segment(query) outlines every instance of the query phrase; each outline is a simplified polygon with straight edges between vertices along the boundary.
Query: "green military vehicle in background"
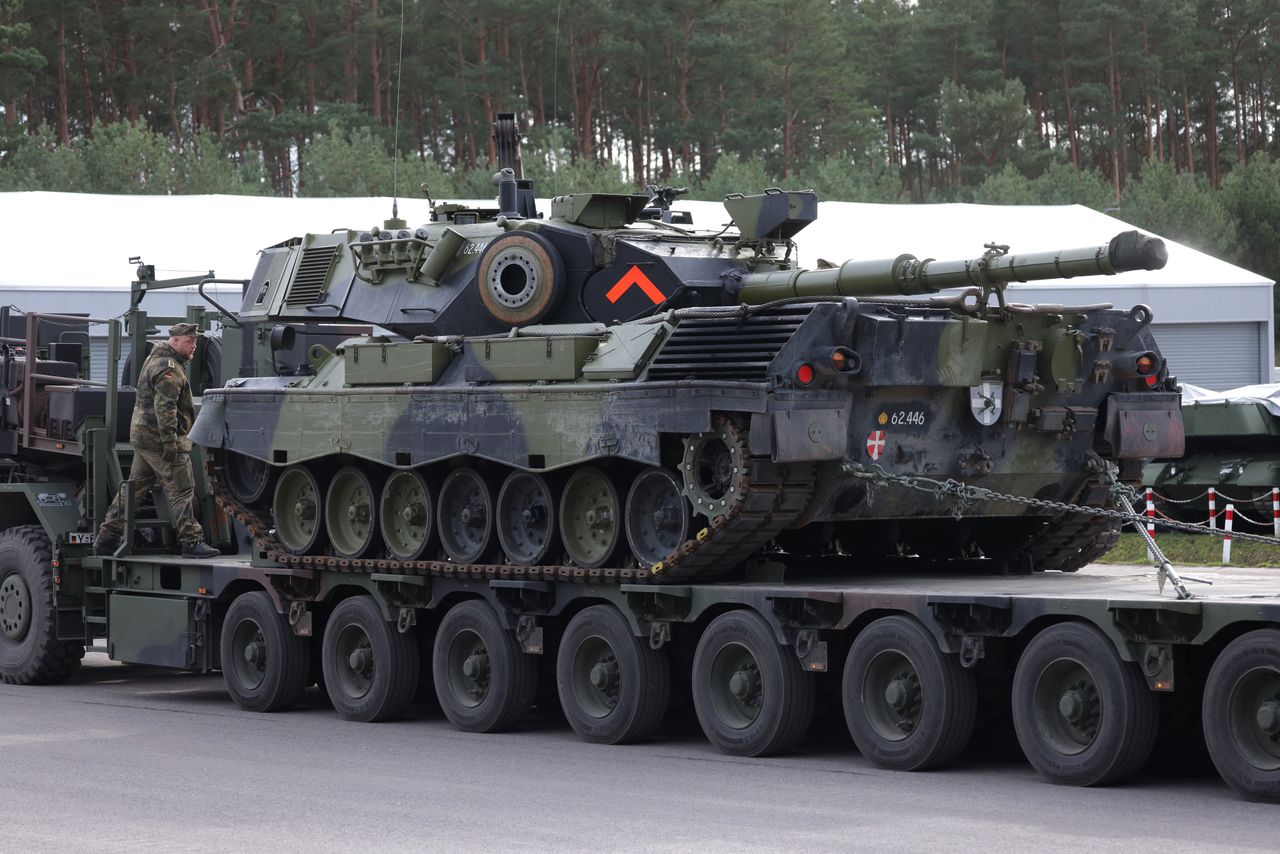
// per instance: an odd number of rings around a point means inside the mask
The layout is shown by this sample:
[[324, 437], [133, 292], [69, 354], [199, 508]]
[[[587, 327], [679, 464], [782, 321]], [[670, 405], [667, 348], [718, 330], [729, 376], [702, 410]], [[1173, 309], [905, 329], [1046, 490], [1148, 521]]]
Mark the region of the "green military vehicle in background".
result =
[[[206, 476], [204, 525], [227, 557], [195, 562], [167, 553], [165, 509], [129, 508], [132, 531], [114, 555], [93, 556], [91, 537], [127, 462], [114, 380], [95, 390], [41, 327], [68, 319], [27, 316], [26, 335], [5, 338], [4, 532], [0, 534], [0, 677], [14, 683], [65, 679], [88, 646], [119, 660], [221, 674], [231, 699], [248, 711], [285, 711], [318, 682], [343, 718], [373, 722], [402, 716], [426, 679], [453, 726], [480, 733], [515, 728], [537, 702], [558, 702], [573, 730], [589, 741], [624, 743], [655, 735], [676, 693], [688, 693], [706, 736], [723, 753], [754, 756], [786, 752], [808, 731], [819, 698], [841, 709], [858, 750], [879, 767], [919, 771], [957, 760], [980, 718], [1010, 716], [1027, 759], [1050, 781], [1081, 786], [1121, 781], [1143, 766], [1162, 732], [1199, 712], [1209, 752], [1225, 780], [1246, 798], [1275, 799], [1280, 788], [1280, 597], [1265, 573], [1224, 571], [1207, 597], [1158, 590], [1150, 574], [1083, 568], [1110, 545], [1126, 515], [1111, 508], [1148, 459], [1182, 451], [1178, 386], [1153, 341], [1147, 308], [1007, 304], [1004, 283], [1156, 268], [1166, 259], [1160, 241], [1127, 232], [1098, 247], [1017, 255], [998, 245], [964, 262], [901, 257], [800, 268], [792, 239], [818, 212], [813, 193], [773, 191], [725, 200], [734, 226], [701, 231], [669, 210], [671, 196], [581, 194], [554, 199], [544, 219], [520, 170], [513, 116], [496, 127], [503, 163], [496, 209], [437, 203], [431, 222], [309, 235], [264, 249], [238, 312], [216, 305], [192, 318], [223, 325], [221, 381], [206, 383], [193, 435]], [[64, 417], [59, 399], [71, 389], [87, 402]], [[136, 299], [128, 326], [138, 336], [149, 327]]]

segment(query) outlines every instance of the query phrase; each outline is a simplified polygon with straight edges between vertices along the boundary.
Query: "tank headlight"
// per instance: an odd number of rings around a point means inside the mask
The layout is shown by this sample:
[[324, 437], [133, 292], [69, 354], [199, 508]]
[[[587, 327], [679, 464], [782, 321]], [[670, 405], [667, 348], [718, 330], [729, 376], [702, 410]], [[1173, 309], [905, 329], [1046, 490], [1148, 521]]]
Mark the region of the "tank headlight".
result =
[[1158, 367], [1155, 357], [1149, 353], [1144, 353], [1138, 357], [1135, 364], [1136, 370], [1139, 376], [1148, 376], [1154, 374]]
[[814, 381], [815, 375], [814, 369], [811, 364], [804, 363], [797, 368], [795, 376], [798, 383], [803, 386], [808, 386]]
[[856, 372], [860, 366], [860, 362], [856, 354], [847, 348], [841, 347], [837, 347], [831, 351], [830, 358], [830, 363], [833, 369], [839, 373]]

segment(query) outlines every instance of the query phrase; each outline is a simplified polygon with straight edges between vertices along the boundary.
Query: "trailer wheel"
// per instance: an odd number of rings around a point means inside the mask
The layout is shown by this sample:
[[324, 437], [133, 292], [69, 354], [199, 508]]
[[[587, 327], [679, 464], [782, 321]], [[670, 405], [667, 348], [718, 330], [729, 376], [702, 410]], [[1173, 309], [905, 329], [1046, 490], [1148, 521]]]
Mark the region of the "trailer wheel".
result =
[[333, 706], [340, 716], [348, 720], [374, 722], [395, 719], [402, 715], [415, 695], [419, 681], [420, 659], [418, 647], [411, 633], [399, 633], [393, 623], [386, 621], [371, 597], [361, 595], [345, 599], [334, 609], [326, 623], [322, 647], [324, 683]]
[[586, 741], [613, 744], [638, 741], [650, 735], [662, 722], [670, 697], [670, 667], [665, 651], [651, 649], [647, 641], [637, 638], [620, 612], [609, 604], [586, 608], [571, 620], [561, 640], [557, 660], [557, 681], [561, 705], [572, 728]]
[[524, 718], [535, 701], [538, 675], [536, 659], [521, 651], [512, 633], [503, 629], [493, 608], [483, 601], [469, 600], [453, 607], [444, 617], [437, 631], [433, 651], [433, 677], [439, 702], [444, 713], [454, 726], [467, 732], [492, 732], [513, 728]]
[[58, 640], [56, 629], [57, 617], [50, 542], [40, 525], [23, 525], [0, 532], [0, 681], [10, 684], [51, 684], [63, 681], [77, 668], [85, 652], [81, 642]]
[[715, 618], [702, 635], [695, 653], [692, 671], [692, 693], [697, 716], [708, 739], [721, 752], [734, 755], [759, 756], [783, 752], [793, 747], [805, 733], [813, 715], [815, 689], [812, 677], [802, 669], [798, 658], [786, 647], [779, 645], [765, 619], [750, 610], [735, 610]]
[[1235, 639], [1220, 653], [1211, 669], [1205, 686], [1202, 711], [1205, 739], [1214, 765], [1227, 784], [1241, 796], [1251, 800], [1280, 801], [1280, 631], [1262, 628]]
[[977, 691], [974, 673], [961, 667], [957, 656], [943, 654], [921, 623], [904, 616], [891, 616], [875, 620], [856, 637], [846, 662], [842, 688], [845, 718], [852, 736], [861, 754], [878, 767], [907, 771], [931, 769], [955, 759], [968, 743], [977, 715]]
[[1012, 688], [1012, 712], [1017, 737], [1028, 760], [1039, 773], [1054, 783], [1081, 786], [1103, 785], [1120, 781], [1136, 772], [1148, 759], [1158, 732], [1158, 702], [1134, 664], [1123, 661], [1105, 635], [1094, 626], [1074, 622], [1055, 625], [1039, 633], [1028, 646], [1017, 665]]
[[295, 635], [283, 616], [277, 612], [268, 594], [262, 591], [253, 591], [238, 596], [229, 607], [222, 626], [219, 649], [224, 682], [231, 698], [242, 709], [257, 712], [285, 711], [295, 706], [310, 677], [310, 640]]

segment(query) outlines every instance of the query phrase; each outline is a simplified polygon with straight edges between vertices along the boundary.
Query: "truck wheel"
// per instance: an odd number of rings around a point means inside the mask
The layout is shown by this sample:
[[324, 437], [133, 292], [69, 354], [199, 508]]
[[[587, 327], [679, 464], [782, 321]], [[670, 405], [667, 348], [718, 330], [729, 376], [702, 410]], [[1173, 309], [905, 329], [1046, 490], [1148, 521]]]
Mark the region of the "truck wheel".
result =
[[670, 667], [665, 651], [651, 649], [647, 641], [635, 637], [624, 617], [612, 606], [600, 605], [585, 609], [571, 620], [561, 640], [557, 660], [557, 681], [561, 705], [572, 728], [586, 741], [612, 744], [633, 742], [649, 736], [662, 721], [670, 698]]
[[1150, 755], [1158, 731], [1158, 703], [1134, 664], [1124, 662], [1104, 634], [1094, 626], [1073, 622], [1054, 625], [1039, 633], [1028, 646], [1017, 665], [1012, 688], [1012, 713], [1018, 740], [1028, 760], [1039, 773], [1054, 783], [1082, 786], [1104, 785], [1122, 780], [1139, 770]]
[[790, 648], [779, 645], [766, 621], [753, 611], [737, 610], [718, 616], [703, 633], [696, 650], [692, 670], [692, 691], [696, 712], [706, 736], [719, 751], [734, 755], [759, 756], [788, 751], [804, 736], [812, 717], [815, 697], [814, 683]]
[[296, 636], [283, 616], [277, 612], [269, 595], [261, 590], [240, 594], [232, 603], [223, 621], [219, 646], [224, 683], [231, 698], [242, 709], [257, 712], [285, 711], [294, 707], [309, 680], [310, 670], [310, 648], [308, 639]]
[[433, 651], [433, 677], [439, 702], [446, 717], [459, 729], [470, 732], [493, 732], [512, 728], [522, 720], [535, 701], [537, 685], [537, 661], [531, 656], [523, 653], [511, 633], [503, 629], [493, 608], [483, 601], [469, 600], [453, 607], [444, 617], [437, 631]]
[[412, 634], [399, 632], [393, 624], [385, 619], [371, 597], [360, 595], [343, 600], [332, 612], [326, 624], [322, 646], [324, 683], [333, 706], [340, 716], [348, 720], [374, 722], [395, 719], [402, 715], [415, 695], [419, 681], [420, 659], [418, 647]]
[[960, 667], [958, 657], [941, 652], [927, 630], [916, 621], [904, 616], [891, 616], [875, 620], [858, 635], [847, 658], [843, 679], [844, 714], [851, 734], [861, 754], [878, 767], [904, 771], [925, 770], [950, 762], [965, 748], [972, 733], [977, 711], [976, 683], [973, 672]]
[[53, 580], [51, 543], [39, 524], [12, 527], [0, 533], [0, 681], [10, 684], [51, 684], [63, 681], [77, 668], [85, 653], [81, 642], [58, 640], [56, 632], [56, 601]]
[[1218, 656], [1211, 669], [1204, 689], [1202, 716], [1205, 738], [1213, 763], [1226, 783], [1244, 798], [1261, 801], [1280, 801], [1280, 630], [1263, 629], [1250, 632], [1231, 642]]

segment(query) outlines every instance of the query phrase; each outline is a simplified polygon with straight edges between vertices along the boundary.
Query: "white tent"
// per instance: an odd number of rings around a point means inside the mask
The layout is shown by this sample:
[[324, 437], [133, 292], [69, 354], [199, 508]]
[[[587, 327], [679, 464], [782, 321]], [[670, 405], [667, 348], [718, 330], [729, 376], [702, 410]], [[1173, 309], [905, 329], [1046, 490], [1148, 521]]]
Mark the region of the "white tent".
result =
[[[117, 314], [128, 305], [123, 294], [135, 272], [127, 258], [138, 255], [164, 278], [213, 270], [222, 278], [250, 278], [260, 249], [293, 236], [342, 228], [367, 229], [381, 223], [392, 211], [389, 198], [291, 199], [236, 196], [114, 196], [33, 192], [0, 194], [0, 233], [11, 235], [0, 277], [0, 299], [28, 310], [73, 310], [97, 315]], [[1271, 281], [1178, 243], [1168, 242], [1169, 262], [1165, 270], [1073, 279], [1069, 283], [1013, 285], [1013, 299], [1025, 302], [1146, 304], [1154, 308], [1158, 338], [1179, 377], [1214, 389], [1271, 381], [1274, 362]], [[906, 253], [942, 259], [978, 257], [988, 241], [1008, 244], [1015, 253], [1101, 244], [1130, 225], [1082, 206], [894, 205], [824, 202], [816, 221], [796, 236], [801, 265], [813, 266], [819, 257], [831, 260], [886, 258]], [[722, 204], [678, 201], [675, 207], [691, 211], [696, 225], [711, 228], [729, 220]], [[181, 314], [181, 305], [200, 302], [196, 293], [154, 293], [147, 298], [154, 314]], [[400, 214], [412, 225], [427, 221], [430, 209], [424, 199], [401, 199]], [[214, 290], [234, 305], [233, 287], [222, 286]]]

